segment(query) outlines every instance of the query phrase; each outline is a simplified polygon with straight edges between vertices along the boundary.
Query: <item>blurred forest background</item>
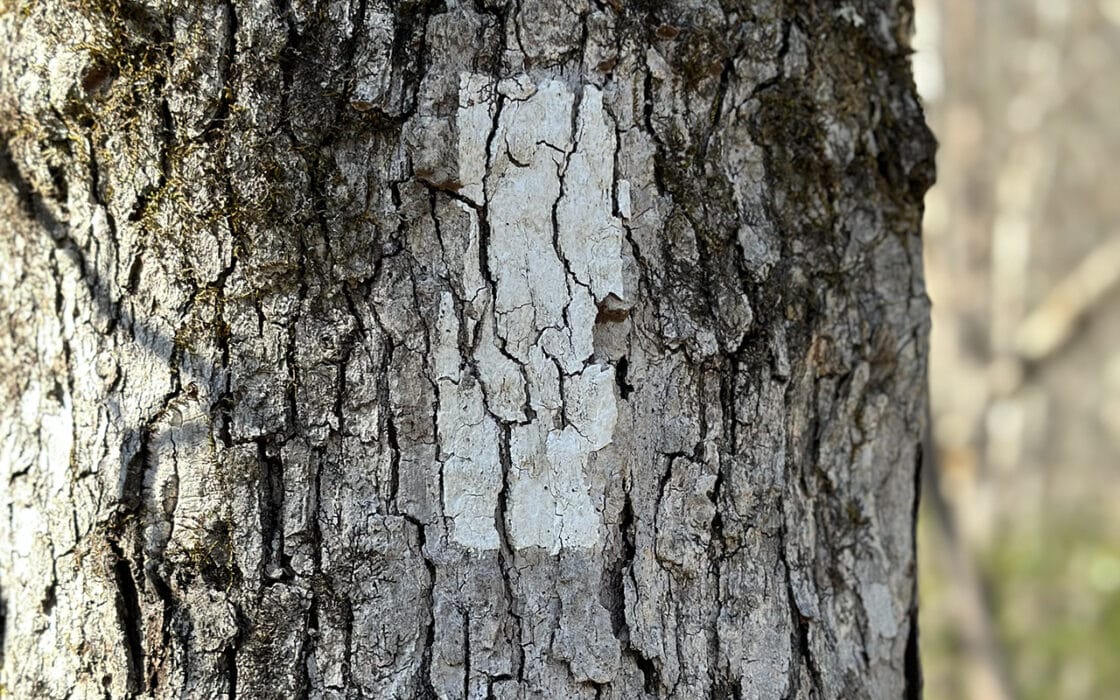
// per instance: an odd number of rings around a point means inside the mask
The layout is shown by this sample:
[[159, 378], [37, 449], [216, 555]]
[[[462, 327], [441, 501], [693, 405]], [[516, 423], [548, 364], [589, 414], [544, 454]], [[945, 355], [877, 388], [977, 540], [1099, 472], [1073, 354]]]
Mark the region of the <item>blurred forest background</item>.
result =
[[927, 280], [933, 307], [931, 382], [936, 469], [927, 469], [920, 520], [921, 625], [927, 699], [983, 699], [1120, 698], [1120, 320], [1120, 190], [1113, 167], [1120, 162], [1120, 0], [916, 0], [915, 75], [940, 146], [938, 184], [928, 195], [925, 230]]

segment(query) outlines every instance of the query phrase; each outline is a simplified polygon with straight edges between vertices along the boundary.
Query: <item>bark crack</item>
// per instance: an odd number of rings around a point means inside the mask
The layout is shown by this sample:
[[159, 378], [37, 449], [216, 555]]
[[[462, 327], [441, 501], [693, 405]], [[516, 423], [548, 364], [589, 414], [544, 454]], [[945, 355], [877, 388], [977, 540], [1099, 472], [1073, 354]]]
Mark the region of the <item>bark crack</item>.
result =
[[109, 540], [114, 559], [113, 569], [117, 591], [117, 608], [118, 620], [124, 633], [127, 648], [128, 664], [128, 685], [131, 698], [148, 691], [148, 684], [144, 669], [145, 661], [142, 629], [144, 618], [140, 604], [139, 590], [128, 560], [116, 541]]

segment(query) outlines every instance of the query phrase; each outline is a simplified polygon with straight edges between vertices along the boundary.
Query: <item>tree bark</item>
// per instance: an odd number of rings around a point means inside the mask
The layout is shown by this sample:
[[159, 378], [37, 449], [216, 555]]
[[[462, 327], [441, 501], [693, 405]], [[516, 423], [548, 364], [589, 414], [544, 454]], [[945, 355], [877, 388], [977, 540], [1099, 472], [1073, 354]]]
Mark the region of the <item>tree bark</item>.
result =
[[920, 199], [932, 180], [932, 144], [909, 74], [910, 0], [475, 0], [8, 1], [0, 4], [0, 217], [0, 293], [5, 323], [0, 339], [0, 569], [2, 694], [23, 698], [295, 698], [895, 698], [919, 694], [913, 532], [924, 416], [928, 305], [921, 276]]

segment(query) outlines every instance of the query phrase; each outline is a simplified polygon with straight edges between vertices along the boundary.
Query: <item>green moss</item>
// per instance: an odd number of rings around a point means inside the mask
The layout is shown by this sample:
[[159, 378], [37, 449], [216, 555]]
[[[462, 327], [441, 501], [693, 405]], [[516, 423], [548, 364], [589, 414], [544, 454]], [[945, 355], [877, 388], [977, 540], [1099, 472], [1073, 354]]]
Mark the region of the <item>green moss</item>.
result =
[[694, 88], [709, 82], [709, 91], [714, 92], [730, 54], [725, 34], [720, 33], [713, 29], [694, 28], [683, 31], [678, 37], [674, 53], [675, 60], [673, 66], [676, 72], [683, 77], [685, 85]]
[[787, 228], [794, 230], [809, 228], [829, 230], [833, 216], [830, 194], [840, 181], [840, 176], [824, 153], [825, 134], [821, 122], [820, 108], [808, 91], [808, 86], [796, 80], [784, 80], [761, 92], [758, 97], [760, 107], [753, 118], [752, 129], [755, 140], [766, 148], [769, 155], [767, 166], [771, 188], [778, 200], [776, 212]]

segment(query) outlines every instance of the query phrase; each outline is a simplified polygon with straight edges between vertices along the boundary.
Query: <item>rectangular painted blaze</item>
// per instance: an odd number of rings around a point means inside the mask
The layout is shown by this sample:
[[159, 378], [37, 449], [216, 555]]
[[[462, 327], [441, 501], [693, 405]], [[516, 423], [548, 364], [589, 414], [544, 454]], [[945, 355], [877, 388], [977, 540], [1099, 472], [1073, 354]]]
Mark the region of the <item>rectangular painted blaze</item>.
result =
[[[462, 74], [457, 118], [460, 195], [484, 209], [491, 236], [484, 256], [491, 284], [483, 283], [480, 260], [466, 256], [461, 278], [478, 282], [470, 331], [479, 337], [470, 362], [460, 362], [460, 322], [450, 293], [442, 298], [437, 325], [436, 371], [441, 400], [436, 423], [444, 478], [443, 501], [453, 540], [467, 548], [485, 550], [500, 546], [495, 514], [503, 479], [499, 442], [504, 434], [499, 421], [510, 423], [507, 519], [511, 543], [518, 548], [537, 547], [556, 554], [563, 547], [594, 547], [600, 542], [602, 485], [590, 482], [586, 473], [589, 456], [611, 443], [617, 416], [614, 369], [592, 361], [593, 329], [598, 308], [610, 295], [623, 300], [622, 227], [613, 213], [611, 189], [616, 136], [597, 87], [583, 86], [579, 98], [566, 84], [552, 79], [536, 85], [523, 78], [495, 83], [483, 75]], [[467, 250], [479, 250], [477, 215], [473, 210]]]

